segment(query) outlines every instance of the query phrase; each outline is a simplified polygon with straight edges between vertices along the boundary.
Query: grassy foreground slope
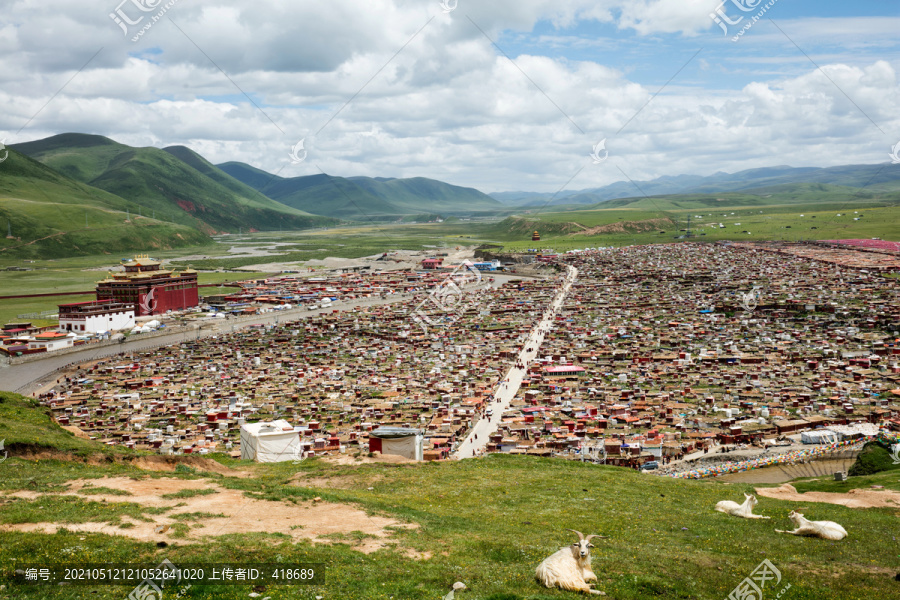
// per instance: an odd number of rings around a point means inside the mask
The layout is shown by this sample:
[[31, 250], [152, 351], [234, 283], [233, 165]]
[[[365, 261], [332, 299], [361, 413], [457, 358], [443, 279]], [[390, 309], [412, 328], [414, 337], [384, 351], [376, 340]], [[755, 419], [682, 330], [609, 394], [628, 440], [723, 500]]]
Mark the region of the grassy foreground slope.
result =
[[[544, 557], [573, 540], [566, 527], [610, 536], [596, 542], [593, 566], [608, 597], [625, 599], [724, 598], [766, 558], [782, 572], [779, 587], [767, 589], [766, 598], [790, 584], [783, 598], [844, 600], [896, 596], [899, 544], [894, 537], [899, 509], [856, 510], [834, 505], [761, 500], [756, 512], [771, 516], [771, 520], [740, 520], [712, 510], [718, 499], [739, 499], [746, 486], [665, 479], [621, 469], [548, 459], [502, 456], [457, 462], [417, 464], [331, 464], [318, 459], [265, 465], [219, 458], [226, 465], [250, 473], [241, 478], [184, 467], [168, 473], [142, 470], [129, 461], [130, 455], [74, 438], [54, 425], [27, 398], [0, 393], [0, 433], [11, 456], [1, 463], [0, 563], [5, 570], [18, 564], [41, 562], [187, 563], [210, 562], [278, 563], [323, 562], [327, 583], [313, 587], [192, 587], [184, 598], [246, 599], [252, 591], [271, 598], [440, 599], [457, 580], [470, 587], [457, 598], [504, 600], [575, 597], [572, 593], [540, 588], [533, 580], [533, 569]], [[148, 519], [159, 509], [139, 505], [124, 495], [109, 503], [62, 495], [74, 479], [98, 480], [105, 477], [204, 479], [210, 484], [244, 492], [245, 497], [290, 504], [301, 514], [315, 497], [418, 526], [414, 529], [397, 528], [391, 537], [398, 543], [367, 555], [353, 549], [365, 535], [333, 536], [333, 544], [290, 541], [291, 522], [268, 533], [238, 533], [207, 537], [199, 543], [172, 543], [165, 547], [117, 535], [61, 530], [53, 534], [11, 531], [11, 526], [42, 522], [70, 523], [99, 522], [121, 527], [127, 519]], [[833, 542], [775, 534], [774, 528], [788, 528], [787, 511], [798, 507], [810, 518], [839, 521], [850, 533], [843, 542]], [[124, 598], [129, 587], [69, 587], [31, 588], [7, 585], [6, 598]], [[51, 448], [61, 450], [38, 460], [25, 460]], [[299, 474], [310, 487], [290, 485]], [[431, 558], [410, 559], [411, 550]], [[98, 455], [85, 461], [81, 458], [93, 449]]]

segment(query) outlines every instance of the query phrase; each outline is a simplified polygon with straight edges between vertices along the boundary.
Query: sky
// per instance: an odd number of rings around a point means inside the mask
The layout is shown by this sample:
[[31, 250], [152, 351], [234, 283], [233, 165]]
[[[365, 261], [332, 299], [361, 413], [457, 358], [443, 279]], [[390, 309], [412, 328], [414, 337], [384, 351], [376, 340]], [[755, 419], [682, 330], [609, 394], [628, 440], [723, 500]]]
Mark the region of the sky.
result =
[[98, 134], [135, 147], [186, 145], [214, 163], [238, 161], [287, 177], [324, 173], [343, 176], [428, 177], [488, 192], [574, 190], [682, 174], [704, 175], [777, 165], [821, 167], [890, 162], [891, 148], [900, 141], [900, 2], [811, 0], [245, 0], [0, 0], [0, 140], [9, 145], [67, 132]]

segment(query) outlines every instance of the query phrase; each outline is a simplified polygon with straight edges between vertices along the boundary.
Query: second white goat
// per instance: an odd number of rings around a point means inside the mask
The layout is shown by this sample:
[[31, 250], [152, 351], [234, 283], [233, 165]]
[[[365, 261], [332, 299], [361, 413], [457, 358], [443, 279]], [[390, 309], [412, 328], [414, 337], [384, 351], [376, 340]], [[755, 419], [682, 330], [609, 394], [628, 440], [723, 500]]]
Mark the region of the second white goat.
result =
[[837, 541], [843, 539], [848, 535], [846, 530], [840, 525], [832, 521], [811, 521], [805, 518], [804, 515], [795, 511], [791, 511], [789, 517], [798, 528], [792, 531], [780, 530], [776, 529], [776, 532], [802, 536], [818, 537], [829, 540]]

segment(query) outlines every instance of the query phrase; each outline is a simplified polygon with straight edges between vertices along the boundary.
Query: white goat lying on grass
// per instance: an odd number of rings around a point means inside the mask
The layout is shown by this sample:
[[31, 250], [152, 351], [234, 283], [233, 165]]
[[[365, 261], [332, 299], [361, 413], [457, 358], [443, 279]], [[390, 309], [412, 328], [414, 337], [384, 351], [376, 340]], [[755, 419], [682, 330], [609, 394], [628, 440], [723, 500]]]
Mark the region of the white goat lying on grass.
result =
[[775, 529], [776, 532], [804, 536], [818, 537], [829, 540], [837, 541], [842, 539], [848, 535], [846, 530], [840, 525], [831, 521], [811, 521], [805, 518], [804, 515], [795, 511], [791, 511], [789, 517], [797, 527], [797, 530], [789, 531]]
[[593, 535], [585, 536], [580, 532], [568, 529], [578, 535], [579, 541], [570, 546], [564, 547], [542, 561], [536, 569], [536, 576], [539, 582], [547, 588], [558, 587], [565, 590], [586, 592], [597, 595], [605, 595], [605, 593], [591, 588], [587, 581], [596, 581], [597, 577], [591, 570], [590, 548], [595, 547], [589, 542], [593, 537], [603, 538], [607, 536]]
[[758, 502], [757, 498], [752, 495], [745, 494], [745, 502], [739, 505], [735, 502], [727, 500], [721, 501], [716, 504], [715, 510], [738, 517], [754, 519], [768, 519], [771, 517], [752, 514], [752, 510]]

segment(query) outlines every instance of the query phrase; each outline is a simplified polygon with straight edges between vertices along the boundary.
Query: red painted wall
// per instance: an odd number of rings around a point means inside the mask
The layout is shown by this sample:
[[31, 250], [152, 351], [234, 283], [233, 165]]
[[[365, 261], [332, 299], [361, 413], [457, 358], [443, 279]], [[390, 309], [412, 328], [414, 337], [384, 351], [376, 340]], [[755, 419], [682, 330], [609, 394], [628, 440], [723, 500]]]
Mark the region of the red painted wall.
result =
[[168, 291], [161, 287], [157, 288], [149, 305], [152, 310], [148, 312], [144, 310], [146, 295], [140, 293], [137, 307], [138, 311], [137, 316], [159, 315], [164, 313], [168, 310], [178, 310], [185, 308], [196, 306], [199, 304], [199, 293], [197, 287], [194, 288]]
[[[136, 302], [136, 316], [143, 316], [164, 314], [166, 310], [176, 310], [199, 305], [199, 291], [194, 281], [194, 286], [184, 289], [167, 290], [164, 284], [155, 286], [155, 291], [149, 303], [150, 311], [146, 310], [148, 293], [139, 293]], [[112, 299], [126, 301], [124, 298], [117, 297], [115, 292], [126, 293], [122, 288], [114, 289], [97, 287], [97, 300], [103, 300]], [[141, 288], [147, 289], [146, 284], [142, 286], [135, 286], [126, 291], [133, 291]], [[180, 285], [191, 282], [179, 282]]]

